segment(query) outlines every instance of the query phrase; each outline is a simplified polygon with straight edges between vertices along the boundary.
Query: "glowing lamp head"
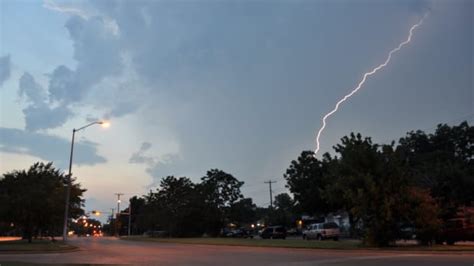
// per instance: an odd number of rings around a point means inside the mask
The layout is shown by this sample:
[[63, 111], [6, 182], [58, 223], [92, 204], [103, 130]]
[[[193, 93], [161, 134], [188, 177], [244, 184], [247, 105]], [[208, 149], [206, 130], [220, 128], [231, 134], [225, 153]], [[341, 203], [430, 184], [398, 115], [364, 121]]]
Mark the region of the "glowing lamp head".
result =
[[109, 125], [111, 125], [109, 121], [103, 120], [105, 121], [100, 121], [99, 123], [103, 128], [107, 128], [111, 126]]

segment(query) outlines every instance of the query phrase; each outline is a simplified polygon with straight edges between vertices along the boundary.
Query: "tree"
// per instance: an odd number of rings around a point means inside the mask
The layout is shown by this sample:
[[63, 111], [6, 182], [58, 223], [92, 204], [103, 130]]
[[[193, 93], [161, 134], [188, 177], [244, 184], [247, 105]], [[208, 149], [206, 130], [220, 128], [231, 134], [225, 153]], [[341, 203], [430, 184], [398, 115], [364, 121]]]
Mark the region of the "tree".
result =
[[303, 152], [297, 161], [293, 161], [285, 175], [291, 192], [293, 192], [298, 205], [304, 211], [311, 210], [312, 206], [318, 206], [312, 213], [329, 211], [346, 210], [349, 214], [351, 226], [358, 225], [362, 230], [365, 242], [372, 245], [385, 246], [394, 242], [401, 234], [401, 226], [406, 223], [415, 226], [418, 239], [424, 244], [430, 243], [434, 238], [442, 223], [453, 216], [459, 206], [474, 205], [474, 128], [464, 122], [457, 126], [439, 125], [434, 134], [427, 134], [422, 131], [410, 131], [406, 137], [400, 139], [399, 144], [383, 145], [374, 144], [370, 138], [364, 138], [359, 134], [351, 134], [341, 139], [341, 143], [334, 147], [337, 156], [333, 158], [325, 154], [322, 161], [315, 159], [310, 152]]
[[327, 201], [323, 198], [322, 191], [324, 191], [327, 184], [324, 174], [326, 173], [330, 159], [327, 154], [322, 161], [316, 159], [313, 151], [303, 151], [296, 161], [292, 161], [284, 176], [287, 182], [287, 186], [294, 197], [297, 206], [300, 211], [313, 215], [318, 215], [326, 213], [328, 210], [328, 206]]
[[400, 139], [397, 150], [404, 158], [404, 167], [408, 169], [408, 173], [412, 180], [414, 180], [413, 185], [430, 190], [431, 194], [440, 206], [442, 210], [442, 216], [446, 219], [456, 211], [456, 207], [463, 205], [471, 205], [474, 200], [474, 127], [470, 126], [467, 122], [463, 122], [458, 126], [438, 125], [434, 134], [427, 134], [422, 131], [410, 131], [405, 137]]
[[315, 159], [311, 152], [304, 153], [298, 158], [298, 162], [293, 161], [285, 176], [291, 191], [295, 194], [295, 198], [303, 210], [314, 210], [313, 214], [318, 213], [323, 214], [343, 210], [348, 212], [352, 228], [351, 233], [355, 234], [355, 225], [362, 225], [361, 229], [366, 243], [370, 245], [385, 246], [395, 241], [400, 236], [400, 226], [408, 214], [403, 213], [403, 207], [408, 200], [408, 183], [405, 172], [399, 157], [392, 145], [381, 146], [374, 144], [370, 138], [364, 138], [359, 134], [352, 133], [341, 139], [341, 143], [334, 146], [337, 156], [332, 158], [326, 153], [321, 161]]
[[343, 207], [349, 212], [352, 224], [362, 223], [365, 242], [371, 245], [386, 246], [396, 240], [399, 234], [402, 214], [401, 206], [406, 196], [406, 181], [402, 170], [397, 162], [392, 146], [380, 146], [372, 143], [371, 138], [364, 138], [359, 134], [352, 134], [348, 137], [343, 137], [340, 144], [336, 145], [335, 150], [339, 155], [337, 162], [330, 171], [333, 182], [331, 192], [337, 191], [341, 193], [328, 195], [330, 197], [341, 197]]
[[229, 219], [229, 214], [230, 208], [235, 202], [243, 197], [240, 191], [240, 187], [244, 184], [243, 183], [230, 174], [218, 169], [210, 169], [205, 176], [201, 178], [202, 182], [199, 186], [199, 189], [204, 200], [205, 208], [205, 213], [207, 229], [207, 233], [214, 235], [217, 235], [221, 229]]
[[294, 210], [294, 202], [292, 198], [286, 193], [282, 193], [275, 196], [274, 204], [276, 208], [271, 212], [270, 217], [270, 223], [277, 225], [282, 225], [287, 227], [291, 227], [296, 218], [293, 212]]
[[232, 222], [238, 224], [248, 224], [254, 222], [256, 219], [256, 211], [257, 207], [253, 202], [251, 198], [242, 198], [242, 199], [230, 205], [229, 220]]
[[429, 190], [416, 187], [412, 187], [408, 189], [408, 203], [405, 210], [408, 217], [407, 221], [413, 225], [415, 229], [415, 233], [416, 237], [422, 245], [427, 245], [431, 244], [438, 232], [442, 224], [440, 217], [440, 210], [437, 203], [432, 197]]
[[218, 234], [225, 222], [236, 219], [240, 222], [245, 222], [252, 217], [255, 206], [250, 199], [243, 199], [240, 189], [243, 183], [239, 181], [233, 176], [218, 169], [211, 169], [203, 179], [201, 183], [196, 184], [186, 177], [167, 176], [161, 180], [160, 185], [155, 192], [151, 191], [141, 198], [135, 197], [131, 198], [132, 210], [132, 229], [136, 234], [150, 230], [154, 231], [158, 230], [167, 232], [171, 236], [194, 236], [201, 235], [206, 232], [214, 235]]
[[[0, 217], [8, 223], [12, 223], [21, 228], [24, 237], [31, 243], [33, 235], [42, 234], [47, 234], [52, 236], [61, 231], [63, 223], [64, 212], [65, 190], [67, 183], [67, 177], [57, 169], [54, 168], [52, 163], [38, 163], [31, 166], [27, 171], [23, 170], [17, 170], [4, 174], [0, 181], [0, 202], [9, 204], [0, 204]], [[79, 184], [75, 183], [73, 178], [72, 182], [69, 211], [71, 217], [76, 218], [83, 214], [82, 206], [84, 201], [82, 195], [87, 190], [81, 189]]]
[[202, 234], [201, 226], [202, 216], [202, 201], [194, 183], [189, 178], [183, 177], [177, 178], [173, 176], [168, 176], [160, 181], [160, 187], [151, 199], [151, 204], [154, 209], [153, 213], [156, 217], [159, 225], [168, 232], [170, 236], [189, 236]]
[[145, 220], [146, 212], [146, 202], [145, 198], [141, 197], [133, 196], [135, 197], [130, 198], [130, 203], [132, 211], [131, 218], [131, 234], [143, 234], [147, 229], [146, 224], [147, 226], [146, 218]]

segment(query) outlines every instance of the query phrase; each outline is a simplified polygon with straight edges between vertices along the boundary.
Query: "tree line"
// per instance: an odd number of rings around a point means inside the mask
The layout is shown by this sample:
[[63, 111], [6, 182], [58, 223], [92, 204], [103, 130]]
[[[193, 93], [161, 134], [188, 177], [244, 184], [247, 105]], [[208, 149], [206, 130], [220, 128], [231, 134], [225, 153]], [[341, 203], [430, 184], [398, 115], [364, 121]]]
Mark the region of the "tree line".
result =
[[[438, 125], [434, 133], [428, 134], [420, 130], [409, 132], [396, 143], [384, 144], [374, 143], [371, 138], [352, 133], [342, 138], [339, 144], [334, 146], [334, 154], [326, 153], [319, 160], [312, 151], [304, 151], [291, 163], [283, 176], [292, 195], [284, 193], [276, 196], [274, 208], [256, 206], [252, 199], [242, 195], [241, 188], [244, 183], [231, 174], [219, 169], [210, 169], [197, 183], [186, 177], [167, 176], [163, 178], [157, 188], [142, 196], [135, 196], [130, 199], [132, 213], [131, 234], [142, 234], [148, 231], [159, 231], [169, 236], [218, 236], [227, 225], [248, 226], [257, 222], [267, 225], [282, 225], [293, 227], [303, 214], [319, 217], [323, 217], [331, 213], [347, 212], [350, 222], [350, 234], [354, 237], [361, 237], [367, 245], [386, 246], [403, 236], [403, 229], [408, 226], [414, 228], [419, 241], [426, 244], [431, 242], [460, 206], [472, 206], [474, 199], [474, 128], [464, 122], [456, 126]], [[66, 176], [50, 163], [36, 163], [27, 170], [18, 170], [6, 173], [0, 178], [0, 234], [10, 233], [19, 234], [30, 240], [36, 236], [52, 236], [60, 234], [63, 220]], [[71, 218], [77, 218], [84, 214], [83, 188], [73, 179], [70, 208]], [[128, 216], [122, 215], [117, 223], [112, 219], [111, 224], [119, 227], [103, 226], [113, 232], [118, 229], [123, 235], [128, 232]]]
[[[200, 236], [204, 234], [213, 235], [218, 235], [224, 226], [231, 221], [238, 220], [242, 222], [253, 221], [256, 207], [251, 198], [244, 198], [240, 190], [244, 182], [240, 181], [230, 174], [218, 169], [211, 169], [201, 179], [201, 183], [194, 183], [187, 177], [168, 176], [162, 179], [158, 188], [141, 197], [134, 197], [130, 199], [132, 211], [132, 233], [139, 234], [149, 231], [164, 231], [169, 236]], [[127, 225], [127, 217], [123, 217], [120, 222], [122, 233]]]
[[351, 134], [342, 138], [340, 143], [334, 146], [335, 155], [324, 154], [322, 159], [316, 159], [312, 151], [304, 151], [296, 160], [292, 161], [284, 176], [287, 182], [287, 186], [293, 195], [299, 212], [321, 215], [342, 210], [349, 214], [352, 235], [362, 237], [368, 245], [389, 246], [402, 235], [404, 226], [415, 227], [417, 239], [426, 244], [432, 242], [448, 219], [454, 216], [459, 206], [472, 206], [474, 199], [474, 128], [464, 122], [457, 126], [439, 125], [433, 134], [428, 134], [420, 130], [410, 132], [399, 140], [397, 144], [375, 144], [370, 137], [363, 137], [359, 134]]

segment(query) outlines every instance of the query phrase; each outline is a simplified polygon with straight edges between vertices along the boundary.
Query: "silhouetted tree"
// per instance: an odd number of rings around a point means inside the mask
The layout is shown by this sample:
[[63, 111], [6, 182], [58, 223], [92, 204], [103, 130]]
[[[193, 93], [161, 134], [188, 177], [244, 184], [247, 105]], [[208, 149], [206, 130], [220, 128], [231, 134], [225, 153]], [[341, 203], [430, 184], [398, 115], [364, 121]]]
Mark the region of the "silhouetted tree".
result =
[[255, 222], [256, 218], [256, 209], [257, 207], [253, 202], [251, 198], [244, 198], [234, 203], [230, 206], [229, 220], [234, 223], [242, 225], [243, 224], [247, 224]]
[[[4, 174], [0, 181], [0, 219], [8, 223], [12, 223], [17, 227], [21, 228], [24, 238], [31, 242], [33, 236], [40, 233], [52, 236], [61, 232], [64, 214], [65, 188], [67, 184], [67, 177], [57, 169], [53, 167], [52, 163], [38, 163], [31, 166], [27, 171], [23, 170], [17, 170]], [[81, 188], [79, 184], [73, 182], [70, 198], [69, 215], [76, 218], [84, 213], [82, 209], [83, 201], [82, 196], [85, 190]]]
[[271, 224], [278, 225], [282, 225], [288, 227], [294, 226], [294, 222], [296, 218], [294, 214], [294, 202], [292, 198], [286, 193], [282, 193], [275, 196], [274, 204], [275, 208], [270, 212], [270, 220]]
[[437, 202], [442, 210], [442, 218], [447, 219], [455, 212], [457, 207], [463, 205], [472, 205], [474, 199], [474, 127], [469, 126], [467, 122], [463, 122], [458, 127], [439, 124], [434, 134], [427, 134], [422, 131], [413, 131], [408, 133], [406, 137], [400, 139], [400, 144], [397, 148], [397, 152], [399, 152], [404, 159], [404, 167], [408, 170], [408, 174], [413, 181], [413, 185], [428, 189], [433, 197]]
[[297, 160], [292, 161], [284, 176], [287, 182], [287, 186], [294, 197], [298, 209], [302, 212], [312, 215], [318, 215], [325, 214], [329, 209], [328, 203], [324, 198], [322, 194], [327, 184], [325, 177], [325, 173], [327, 172], [327, 166], [330, 158], [326, 155], [323, 161], [316, 159], [313, 151], [303, 151]]
[[244, 184], [243, 183], [230, 174], [218, 169], [210, 169], [205, 176], [201, 178], [202, 182], [198, 187], [204, 200], [205, 210], [204, 208], [205, 221], [207, 228], [206, 232], [212, 235], [217, 235], [223, 227], [229, 220], [230, 208], [235, 202], [243, 197], [240, 191], [240, 187]]

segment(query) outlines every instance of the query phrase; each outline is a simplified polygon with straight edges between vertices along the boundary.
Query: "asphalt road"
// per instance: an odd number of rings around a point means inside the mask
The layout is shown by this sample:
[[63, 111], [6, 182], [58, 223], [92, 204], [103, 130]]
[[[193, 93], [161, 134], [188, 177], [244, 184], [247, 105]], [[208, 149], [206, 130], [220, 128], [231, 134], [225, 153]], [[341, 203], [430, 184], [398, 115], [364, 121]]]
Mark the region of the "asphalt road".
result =
[[12, 262], [25, 262], [43, 264], [55, 263], [64, 264], [122, 264], [145, 265], [271, 265], [431, 265], [474, 265], [474, 253], [452, 254], [407, 253], [393, 252], [364, 251], [309, 250], [301, 249], [242, 247], [199, 245], [126, 241], [108, 237], [102, 238], [74, 238], [70, 240], [72, 244], [81, 247], [78, 251], [66, 253], [44, 254], [0, 254], [0, 266], [8, 265]]

